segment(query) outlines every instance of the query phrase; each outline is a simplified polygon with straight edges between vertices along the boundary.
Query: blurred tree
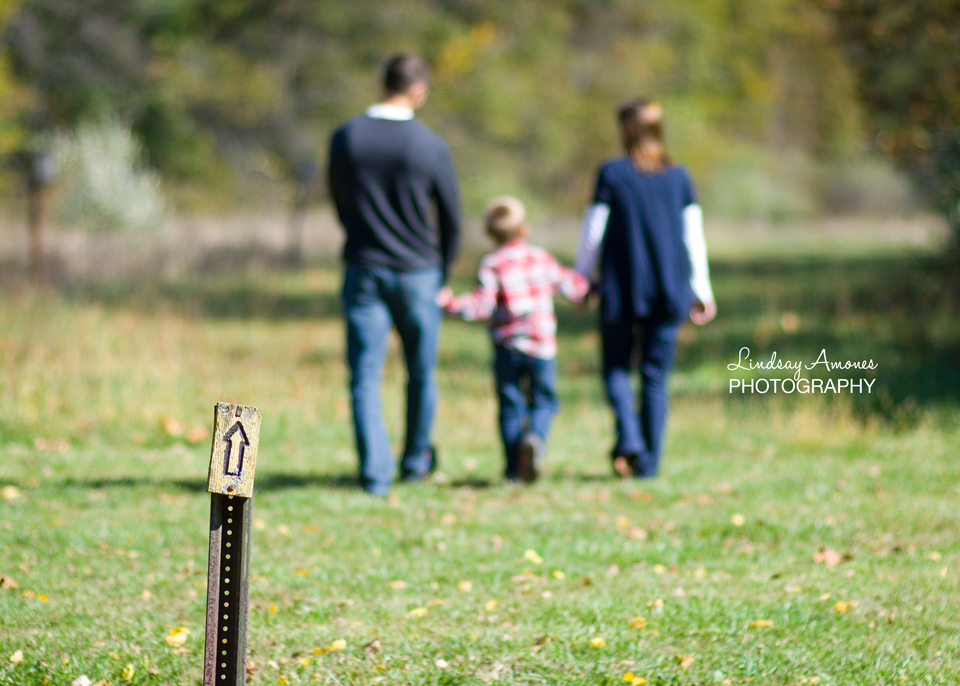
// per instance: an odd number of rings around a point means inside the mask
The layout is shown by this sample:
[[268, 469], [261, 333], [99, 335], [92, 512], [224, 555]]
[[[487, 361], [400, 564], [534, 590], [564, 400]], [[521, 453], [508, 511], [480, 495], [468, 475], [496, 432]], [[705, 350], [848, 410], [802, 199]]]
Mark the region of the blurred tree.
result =
[[894, 158], [913, 178], [920, 192], [931, 201], [934, 207], [949, 217], [955, 238], [960, 239], [960, 0], [821, 0], [821, 5], [835, 17], [838, 35], [857, 74], [859, 89], [873, 128], [875, 147]]
[[[26, 142], [27, 126], [27, 114], [32, 104], [31, 95], [28, 89], [14, 77], [11, 61], [9, 55], [0, 55], [0, 156], [9, 159], [10, 155], [22, 149]], [[0, 0], [0, 28], [7, 26], [19, 4], [19, 0]]]
[[452, 143], [470, 208], [477, 209], [492, 192], [515, 191], [542, 208], [577, 209], [588, 199], [594, 169], [601, 159], [619, 153], [612, 112], [621, 101], [641, 94], [662, 100], [667, 111], [669, 141], [677, 158], [689, 166], [703, 189], [730, 196], [730, 174], [720, 173], [731, 160], [764, 159], [763, 165], [781, 165], [785, 149], [811, 156], [833, 155], [856, 137], [857, 117], [849, 78], [822, 14], [806, 0], [397, 0], [164, 0], [25, 0], [3, 37], [17, 74], [41, 96], [54, 122], [71, 126], [109, 110], [131, 124], [143, 141], [148, 158], [164, 175], [205, 191], [216, 190], [228, 178], [271, 179], [302, 190], [302, 170], [321, 166], [330, 131], [378, 97], [376, 73], [384, 58], [399, 50], [423, 53], [434, 66], [434, 94], [421, 115]]

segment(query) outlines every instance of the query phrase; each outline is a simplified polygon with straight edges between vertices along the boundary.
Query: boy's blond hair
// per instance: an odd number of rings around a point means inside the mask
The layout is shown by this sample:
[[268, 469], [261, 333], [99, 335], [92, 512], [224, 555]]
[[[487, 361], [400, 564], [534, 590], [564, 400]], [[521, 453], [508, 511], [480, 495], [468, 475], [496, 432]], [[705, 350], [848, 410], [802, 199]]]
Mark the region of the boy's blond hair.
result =
[[483, 216], [487, 234], [500, 244], [505, 243], [522, 235], [526, 226], [526, 215], [524, 206], [519, 200], [511, 196], [501, 196], [493, 199], [488, 203], [484, 211]]

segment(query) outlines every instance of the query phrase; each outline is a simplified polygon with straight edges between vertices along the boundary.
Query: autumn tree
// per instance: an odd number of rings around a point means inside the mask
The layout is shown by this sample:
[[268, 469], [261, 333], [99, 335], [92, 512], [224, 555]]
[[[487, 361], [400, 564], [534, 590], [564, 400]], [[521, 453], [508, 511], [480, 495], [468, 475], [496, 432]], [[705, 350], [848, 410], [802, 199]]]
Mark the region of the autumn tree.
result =
[[873, 130], [875, 147], [893, 158], [914, 180], [918, 189], [951, 223], [955, 237], [960, 239], [960, 83], [960, 0], [822, 0], [821, 4], [835, 17], [838, 36], [858, 77], [859, 92]]

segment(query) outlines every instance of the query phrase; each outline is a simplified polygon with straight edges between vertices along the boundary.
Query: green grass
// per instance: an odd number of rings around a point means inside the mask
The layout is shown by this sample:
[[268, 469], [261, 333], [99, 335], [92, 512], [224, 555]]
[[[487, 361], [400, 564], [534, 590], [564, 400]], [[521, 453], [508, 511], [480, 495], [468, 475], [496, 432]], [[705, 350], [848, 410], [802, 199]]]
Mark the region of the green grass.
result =
[[[444, 324], [440, 369], [442, 400], [436, 426], [443, 477], [430, 484], [398, 487], [384, 500], [357, 491], [335, 269], [153, 284], [71, 285], [45, 294], [14, 286], [0, 295], [0, 486], [12, 487], [0, 501], [0, 572], [18, 585], [0, 588], [0, 684], [68, 684], [80, 675], [111, 684], [195, 684], [201, 680], [209, 497], [205, 490], [212, 405], [220, 400], [259, 405], [264, 411], [255, 493], [249, 649], [253, 683], [521, 683], [622, 684], [628, 672], [656, 684], [852, 684], [960, 682], [960, 549], [956, 535], [960, 494], [957, 361], [960, 332], [947, 269], [927, 256], [719, 261], [713, 268], [721, 315], [709, 328], [685, 329], [675, 374], [668, 444], [660, 479], [626, 484], [608, 476], [612, 426], [598, 378], [596, 316], [561, 308], [560, 393], [564, 404], [551, 437], [548, 474], [530, 489], [504, 486], [484, 328], [453, 321]], [[728, 365], [745, 344], [756, 357], [814, 360], [823, 348], [833, 359], [876, 359], [876, 392], [867, 398], [730, 396]], [[403, 372], [393, 344], [383, 394], [394, 441], [400, 442]], [[163, 642], [175, 627], [191, 630], [182, 653]], [[844, 557], [833, 566], [812, 559], [823, 548]], [[469, 285], [470, 264], [463, 265], [458, 288]], [[345, 650], [315, 653], [342, 638]]]

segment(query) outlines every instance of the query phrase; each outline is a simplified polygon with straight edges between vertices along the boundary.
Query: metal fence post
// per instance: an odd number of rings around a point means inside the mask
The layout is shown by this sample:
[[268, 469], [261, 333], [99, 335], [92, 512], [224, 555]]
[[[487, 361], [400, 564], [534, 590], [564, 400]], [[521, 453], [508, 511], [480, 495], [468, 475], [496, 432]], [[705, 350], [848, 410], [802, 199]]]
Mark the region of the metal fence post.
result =
[[245, 684], [246, 642], [248, 612], [253, 485], [262, 412], [257, 408], [218, 402], [215, 409], [214, 431], [208, 482], [211, 499], [206, 620], [203, 686], [241, 686]]

